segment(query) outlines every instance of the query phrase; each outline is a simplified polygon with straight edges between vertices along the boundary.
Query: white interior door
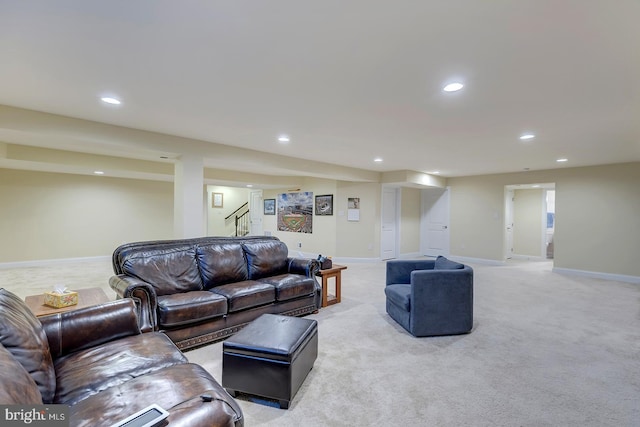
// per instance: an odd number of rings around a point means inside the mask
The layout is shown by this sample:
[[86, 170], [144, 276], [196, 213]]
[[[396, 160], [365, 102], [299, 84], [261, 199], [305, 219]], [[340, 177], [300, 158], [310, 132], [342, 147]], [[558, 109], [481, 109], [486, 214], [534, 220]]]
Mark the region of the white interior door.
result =
[[428, 256], [449, 255], [450, 247], [449, 243], [450, 239], [449, 230], [449, 188], [445, 189], [425, 189], [422, 193], [422, 201], [423, 223], [422, 221], [423, 236], [422, 241], [423, 253]]
[[397, 257], [397, 216], [398, 190], [395, 188], [384, 188], [382, 198], [381, 239], [381, 259], [385, 260], [395, 258]]
[[250, 192], [249, 206], [250, 216], [250, 235], [263, 235], [263, 204], [262, 190], [255, 190]]

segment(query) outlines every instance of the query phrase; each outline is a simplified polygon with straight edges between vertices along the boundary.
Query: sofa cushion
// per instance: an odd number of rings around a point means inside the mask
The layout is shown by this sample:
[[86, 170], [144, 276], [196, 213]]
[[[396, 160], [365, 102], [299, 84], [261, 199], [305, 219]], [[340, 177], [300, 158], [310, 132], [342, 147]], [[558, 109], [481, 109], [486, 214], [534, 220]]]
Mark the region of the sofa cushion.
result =
[[0, 387], [0, 403], [4, 405], [17, 404], [25, 405], [28, 404], [42, 404], [42, 398], [37, 385], [33, 379], [23, 367], [4, 346], [0, 345], [0, 377], [2, 380], [2, 387]]
[[270, 284], [257, 281], [249, 280], [245, 281], [218, 286], [210, 290], [227, 298], [229, 313], [271, 303], [275, 302], [275, 288]]
[[194, 322], [224, 315], [227, 313], [227, 300], [224, 296], [207, 291], [192, 291], [188, 292], [170, 295], [166, 295], [158, 297], [158, 322], [161, 327], [171, 327]]
[[5, 289], [0, 289], [0, 332], [0, 342], [24, 368], [31, 376], [37, 385], [44, 403], [51, 403], [53, 399], [56, 385], [56, 380], [54, 368], [47, 337], [39, 321], [20, 298]]
[[122, 264], [125, 274], [135, 277], [152, 285], [155, 289], [157, 296], [203, 289], [201, 278], [196, 261], [195, 248], [191, 245], [170, 248], [149, 248], [129, 253]]
[[282, 242], [277, 240], [243, 243], [243, 246], [246, 256], [248, 268], [249, 279], [254, 280], [287, 272], [288, 250], [286, 245]]
[[247, 265], [241, 244], [237, 243], [216, 243], [207, 245], [199, 245], [196, 249], [196, 254], [202, 277], [204, 289], [207, 290], [215, 286], [220, 285], [247, 280], [248, 278]]
[[411, 308], [411, 285], [403, 284], [396, 284], [394, 285], [389, 285], [385, 287], [385, 294], [388, 300], [389, 300], [406, 311], [409, 312]]
[[282, 274], [265, 278], [258, 280], [261, 282], [267, 283], [275, 287], [277, 301], [283, 301], [292, 299], [303, 296], [306, 296], [313, 293], [315, 289], [315, 284], [313, 278], [309, 278], [305, 276], [297, 274]]
[[187, 362], [186, 358], [175, 346], [167, 336], [159, 332], [151, 332], [124, 338], [70, 354], [60, 358], [55, 361], [57, 380], [57, 389], [54, 403], [73, 405], [90, 396], [113, 387], [117, 391], [120, 385], [130, 380], [167, 367]]
[[435, 261], [434, 268], [434, 270], [444, 270], [459, 269], [463, 269], [464, 265], [448, 259], [443, 256], [438, 256]]
[[[243, 416], [241, 408], [215, 380], [212, 376], [199, 365], [187, 363], [165, 368], [141, 377], [133, 378], [117, 387], [110, 388], [99, 394], [91, 396], [70, 408], [70, 425], [77, 427], [109, 426], [154, 403], [171, 413], [168, 418], [168, 426], [190, 427], [195, 426], [231, 426], [242, 425]], [[200, 395], [210, 395], [213, 399], [209, 402], [204, 402]]]

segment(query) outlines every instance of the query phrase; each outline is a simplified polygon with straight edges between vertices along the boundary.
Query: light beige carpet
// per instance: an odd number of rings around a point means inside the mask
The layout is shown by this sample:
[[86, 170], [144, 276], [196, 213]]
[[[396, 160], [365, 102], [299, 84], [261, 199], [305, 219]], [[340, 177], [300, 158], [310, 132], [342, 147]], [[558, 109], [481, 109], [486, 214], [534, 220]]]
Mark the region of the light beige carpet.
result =
[[[640, 426], [640, 286], [632, 284], [552, 273], [550, 262], [516, 262], [501, 266], [475, 265], [475, 318], [473, 332], [467, 335], [431, 338], [413, 338], [387, 316], [384, 307], [384, 262], [352, 263], [343, 274], [342, 303], [328, 307], [311, 317], [319, 321], [319, 355], [314, 367], [287, 411], [253, 402], [244, 397], [238, 399], [245, 415], [247, 426], [408, 426]], [[30, 268], [0, 269], [0, 285], [22, 296], [41, 292], [61, 282], [71, 288], [102, 286], [114, 297], [106, 282], [112, 271], [108, 260]], [[191, 361], [201, 364], [220, 381], [222, 344], [218, 343], [185, 353]]]

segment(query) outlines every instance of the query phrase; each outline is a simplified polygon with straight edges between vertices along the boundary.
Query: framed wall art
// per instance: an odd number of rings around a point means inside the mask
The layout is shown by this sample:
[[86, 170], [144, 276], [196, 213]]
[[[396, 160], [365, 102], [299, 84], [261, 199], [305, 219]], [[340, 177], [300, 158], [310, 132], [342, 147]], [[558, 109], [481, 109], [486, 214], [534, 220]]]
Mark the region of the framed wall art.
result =
[[279, 194], [277, 200], [278, 207], [277, 218], [278, 231], [285, 231], [305, 233], [312, 233], [313, 215], [313, 192], [298, 192], [296, 193], [287, 193]]
[[275, 215], [275, 199], [264, 199], [264, 215]]
[[315, 197], [315, 214], [321, 216], [328, 216], [333, 215], [333, 195], [319, 195]]
[[212, 207], [215, 208], [222, 208], [223, 206], [223, 193], [218, 193], [214, 192], [212, 195]]

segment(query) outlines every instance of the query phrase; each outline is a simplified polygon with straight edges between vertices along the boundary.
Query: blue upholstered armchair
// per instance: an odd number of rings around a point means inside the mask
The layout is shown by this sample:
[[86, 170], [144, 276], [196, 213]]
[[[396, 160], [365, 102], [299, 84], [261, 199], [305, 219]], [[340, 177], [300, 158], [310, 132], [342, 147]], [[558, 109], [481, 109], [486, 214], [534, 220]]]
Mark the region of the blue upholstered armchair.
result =
[[469, 333], [473, 325], [473, 271], [471, 267], [453, 261], [441, 256], [434, 260], [391, 260], [386, 263], [386, 311], [392, 318], [415, 337]]

